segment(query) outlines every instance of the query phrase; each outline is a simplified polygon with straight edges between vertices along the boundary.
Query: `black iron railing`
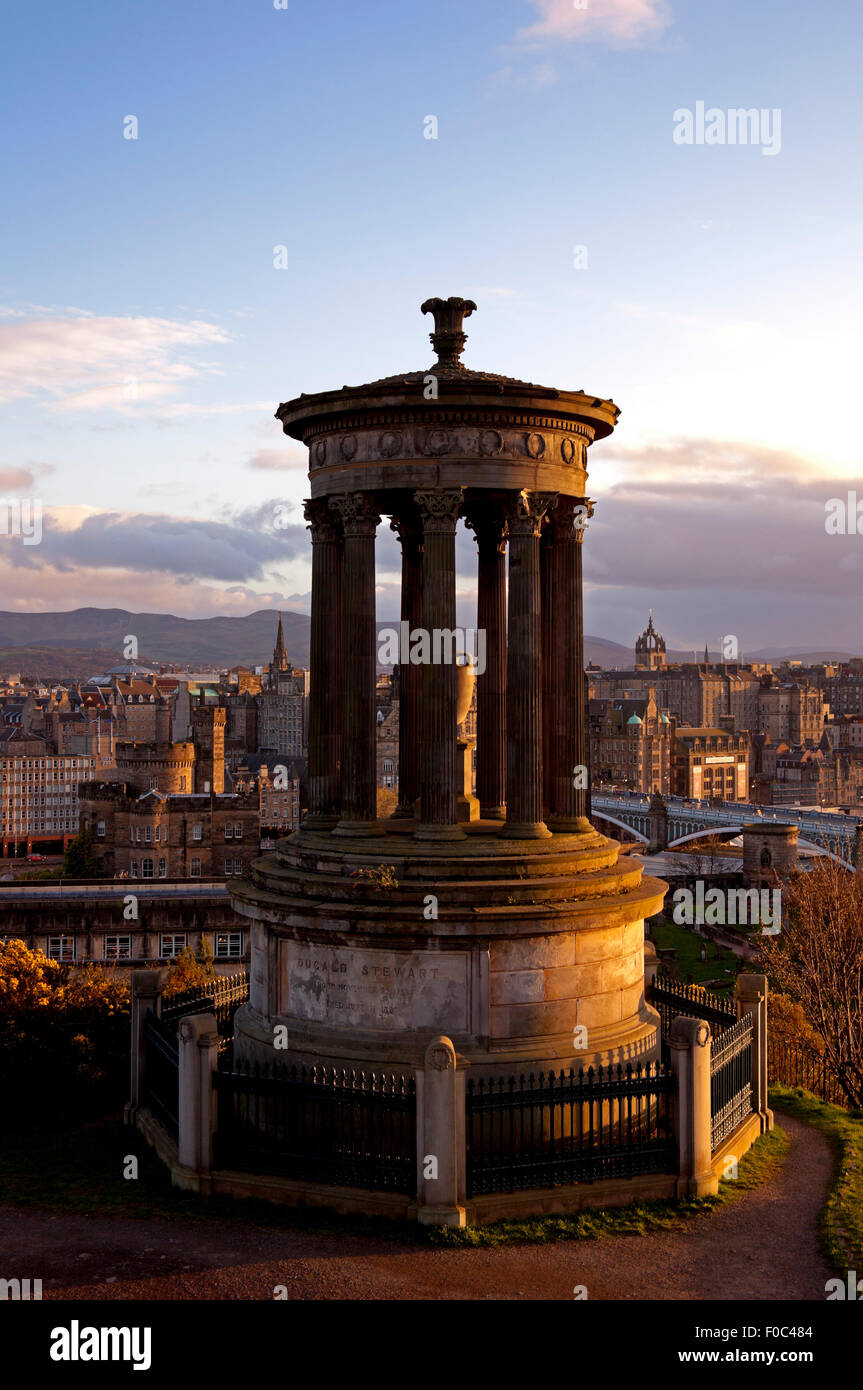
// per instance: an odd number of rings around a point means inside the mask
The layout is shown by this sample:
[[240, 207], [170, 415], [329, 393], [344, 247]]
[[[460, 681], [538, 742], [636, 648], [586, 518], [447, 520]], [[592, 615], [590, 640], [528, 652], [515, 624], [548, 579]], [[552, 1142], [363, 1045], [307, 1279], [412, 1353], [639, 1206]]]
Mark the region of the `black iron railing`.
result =
[[248, 974], [244, 971], [229, 975], [217, 976], [204, 984], [169, 996], [162, 1003], [161, 1018], [176, 1029], [181, 1017], [190, 1015], [211, 1012], [215, 1015], [220, 1040], [219, 1049], [220, 1055], [229, 1049], [234, 1031], [234, 1016], [239, 1005], [247, 1001], [249, 996]]
[[676, 1084], [673, 1075], [663, 1064], [642, 1064], [516, 1077], [468, 1080], [466, 1097], [467, 1195], [587, 1183], [602, 1179], [676, 1171], [676, 1153], [671, 1120], [671, 1099]]
[[144, 1042], [144, 1061], [142, 1091], [142, 1101], [170, 1135], [176, 1140], [178, 1135], [179, 1091], [179, 1051], [178, 1040], [174, 1029], [148, 1010], [144, 1020], [143, 1034]]
[[702, 986], [682, 983], [658, 972], [651, 984], [648, 993], [648, 1000], [660, 1014], [663, 1043], [667, 1046], [667, 1041], [673, 1020], [678, 1015], [701, 1018], [711, 1025], [711, 1034], [714, 1040], [736, 1020], [736, 1009], [734, 1001], [710, 992]]
[[775, 1038], [768, 1033], [768, 1073], [771, 1083], [776, 1082], [792, 1087], [799, 1087], [834, 1105], [847, 1108], [849, 1100], [837, 1078], [830, 1069], [824, 1057], [801, 1045]]
[[715, 1151], [722, 1143], [743, 1121], [752, 1110], [752, 1046], [753, 1026], [751, 1017], [747, 1016], [725, 1029], [719, 1038], [713, 1039], [711, 1050], [711, 1152]]
[[215, 1145], [216, 1167], [277, 1174], [291, 1178], [414, 1195], [417, 1179], [415, 1082], [412, 1077], [321, 1067], [290, 1067], [283, 1070], [237, 1066], [217, 1071], [218, 1123]]

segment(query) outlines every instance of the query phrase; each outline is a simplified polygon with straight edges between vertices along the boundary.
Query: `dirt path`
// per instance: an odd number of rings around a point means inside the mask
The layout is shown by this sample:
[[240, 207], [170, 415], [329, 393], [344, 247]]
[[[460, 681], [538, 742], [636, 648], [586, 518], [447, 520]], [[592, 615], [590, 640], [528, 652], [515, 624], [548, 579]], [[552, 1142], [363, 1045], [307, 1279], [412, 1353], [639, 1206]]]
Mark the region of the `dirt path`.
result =
[[823, 1300], [829, 1271], [816, 1250], [816, 1221], [832, 1176], [832, 1156], [826, 1140], [816, 1131], [785, 1115], [780, 1119], [793, 1144], [778, 1179], [712, 1215], [689, 1220], [681, 1230], [589, 1241], [495, 1249], [437, 1249], [350, 1235], [317, 1235], [236, 1224], [211, 1225], [185, 1220], [141, 1220], [59, 1215], [9, 1207], [0, 1207], [0, 1274], [42, 1277], [44, 1299], [273, 1299], [275, 1286], [285, 1285], [290, 1299], [428, 1300], [572, 1299], [574, 1286], [586, 1286], [590, 1300], [778, 1300]]

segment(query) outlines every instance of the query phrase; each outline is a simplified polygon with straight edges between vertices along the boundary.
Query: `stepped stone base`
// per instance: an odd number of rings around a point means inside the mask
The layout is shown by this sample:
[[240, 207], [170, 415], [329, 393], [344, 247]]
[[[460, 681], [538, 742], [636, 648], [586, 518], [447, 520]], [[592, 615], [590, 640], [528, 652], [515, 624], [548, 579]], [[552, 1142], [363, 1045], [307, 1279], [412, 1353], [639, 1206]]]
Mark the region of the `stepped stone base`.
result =
[[[478, 1076], [657, 1060], [659, 1047], [658, 1014], [644, 1001], [644, 919], [660, 910], [666, 884], [644, 876], [640, 860], [618, 855], [621, 846], [592, 829], [534, 840], [508, 839], [500, 822], [480, 820], [463, 825], [463, 840], [417, 841], [411, 820], [385, 820], [376, 838], [337, 836], [317, 828], [303, 827], [254, 864], [252, 879], [231, 885], [233, 909], [252, 923], [251, 1001], [236, 1014], [236, 1058], [405, 1071], [420, 1065], [430, 1036], [446, 1034]], [[287, 1030], [287, 1048], [273, 1048]]]

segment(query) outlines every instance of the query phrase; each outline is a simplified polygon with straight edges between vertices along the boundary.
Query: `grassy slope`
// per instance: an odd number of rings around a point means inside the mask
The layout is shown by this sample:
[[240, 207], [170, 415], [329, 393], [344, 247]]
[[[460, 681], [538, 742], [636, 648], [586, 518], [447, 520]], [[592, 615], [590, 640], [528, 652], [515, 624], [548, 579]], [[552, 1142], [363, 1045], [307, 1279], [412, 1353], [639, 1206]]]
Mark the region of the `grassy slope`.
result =
[[836, 1156], [836, 1170], [833, 1187], [821, 1216], [821, 1238], [825, 1257], [837, 1271], [855, 1270], [863, 1272], [863, 1112], [845, 1110], [820, 1100], [806, 1091], [780, 1086], [770, 1087], [771, 1105], [819, 1129], [829, 1140]]

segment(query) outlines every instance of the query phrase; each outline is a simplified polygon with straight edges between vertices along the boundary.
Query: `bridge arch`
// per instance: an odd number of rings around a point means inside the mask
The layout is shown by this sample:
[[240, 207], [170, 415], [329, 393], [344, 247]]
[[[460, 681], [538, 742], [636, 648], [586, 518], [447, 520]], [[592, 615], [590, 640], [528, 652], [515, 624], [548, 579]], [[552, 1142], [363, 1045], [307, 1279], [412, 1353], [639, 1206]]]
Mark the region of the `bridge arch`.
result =
[[645, 845], [649, 845], [649, 839], [633, 826], [628, 824], [624, 821], [616, 818], [604, 811], [599, 810], [595, 811], [591, 810], [591, 820], [602, 820], [611, 825], [626, 831], [630, 835], [636, 838], [638, 842]]

